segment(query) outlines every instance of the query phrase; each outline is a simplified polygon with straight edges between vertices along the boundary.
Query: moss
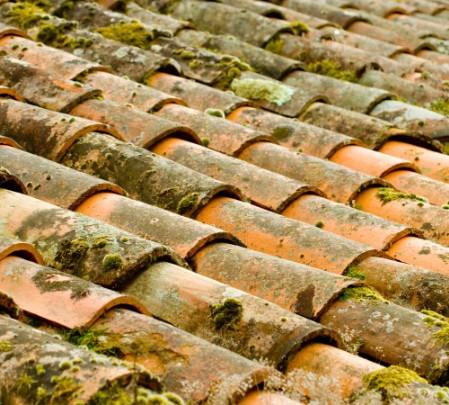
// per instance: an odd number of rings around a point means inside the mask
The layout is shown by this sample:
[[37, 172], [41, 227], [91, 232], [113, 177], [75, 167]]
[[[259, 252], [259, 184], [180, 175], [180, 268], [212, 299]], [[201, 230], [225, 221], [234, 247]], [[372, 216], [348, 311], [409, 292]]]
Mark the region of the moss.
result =
[[340, 297], [341, 301], [348, 301], [348, 300], [360, 302], [369, 301], [381, 302], [388, 303], [388, 301], [382, 297], [382, 295], [375, 290], [369, 287], [351, 287], [346, 289]]
[[365, 280], [366, 276], [366, 274], [360, 271], [357, 266], [353, 265], [352, 265], [348, 267], [349, 268], [345, 271], [344, 275], [348, 277], [354, 278], [362, 280]]
[[306, 68], [309, 72], [327, 76], [337, 79], [350, 82], [357, 82], [357, 77], [355, 72], [344, 70], [342, 70], [341, 65], [328, 59], [325, 59], [321, 61], [313, 62], [309, 63]]
[[435, 112], [445, 116], [449, 116], [449, 100], [447, 99], [440, 99], [435, 101], [430, 104], [429, 109]]
[[194, 59], [196, 55], [195, 54], [194, 52], [185, 49], [181, 49], [177, 51], [175, 51], [175, 54], [179, 54], [182, 59]]
[[294, 90], [289, 87], [279, 83], [268, 80], [256, 79], [251, 79], [234, 79], [231, 84], [231, 90], [238, 96], [249, 99], [256, 100], [265, 100], [277, 105], [280, 106], [291, 100], [292, 95], [294, 94]]
[[76, 330], [74, 330], [64, 336], [65, 340], [69, 341], [71, 343], [78, 346], [85, 346], [89, 349], [97, 353], [120, 358], [124, 356], [123, 352], [119, 346], [113, 343], [108, 342], [108, 333], [106, 328], [99, 329], [89, 328], [84, 333], [80, 333]]
[[192, 60], [189, 64], [189, 68], [192, 69], [192, 70], [197, 68], [203, 65], [203, 62], [201, 60], [195, 59], [196, 60]]
[[443, 148], [442, 152], [447, 155], [449, 155], [449, 142], [445, 142], [444, 144], [443, 142]]
[[307, 34], [310, 30], [309, 26], [305, 23], [301, 21], [295, 21], [287, 25], [291, 28], [292, 28], [296, 35], [300, 35]]
[[427, 384], [427, 381], [411, 370], [398, 366], [391, 366], [384, 369], [378, 370], [363, 376], [362, 380], [366, 388], [380, 393], [383, 399], [387, 400], [395, 398], [401, 398], [411, 395], [407, 388], [410, 384], [419, 383]]
[[46, 372], [45, 368], [42, 364], [38, 364], [35, 369], [37, 375], [40, 376], [44, 375]]
[[13, 350], [13, 345], [8, 341], [4, 340], [0, 340], [0, 352], [8, 352]]
[[148, 32], [142, 24], [137, 22], [127, 23], [117, 24], [106, 27], [99, 28], [95, 31], [107, 38], [118, 41], [125, 44], [138, 47], [142, 49], [148, 50], [151, 46], [151, 42], [154, 38], [152, 33]]
[[120, 268], [123, 264], [123, 259], [121, 255], [119, 254], [108, 254], [106, 255], [105, 255], [102, 261], [102, 266], [106, 269], [110, 270], [112, 269], [116, 269]]
[[72, 9], [74, 8], [75, 2], [73, 1], [65, 0], [67, 1], [63, 1], [53, 13], [56, 16], [65, 18]]
[[183, 405], [184, 403], [184, 402], [178, 395], [171, 393], [164, 393], [163, 396], [173, 404], [176, 405]]
[[42, 23], [36, 35], [36, 40], [41, 41], [46, 44], [52, 47], [59, 48], [70, 48], [68, 49], [86, 48], [92, 45], [92, 40], [82, 37], [76, 38], [66, 33], [68, 29], [72, 29], [73, 27], [69, 25], [65, 24], [59, 26], [49, 23]]
[[427, 310], [420, 311], [427, 316], [422, 321], [429, 327], [438, 327], [439, 329], [432, 334], [432, 337], [441, 343], [445, 345], [449, 344], [449, 319], [444, 316], [437, 313], [433, 311]]
[[282, 54], [282, 52], [284, 45], [284, 40], [279, 37], [280, 36], [276, 36], [270, 40], [265, 46], [265, 50], [277, 54]]
[[232, 298], [228, 298], [222, 303], [210, 305], [210, 315], [214, 323], [217, 330], [237, 330], [238, 324], [241, 320], [243, 315], [243, 308], [241, 303], [236, 299]]
[[277, 126], [272, 132], [272, 136], [276, 138], [278, 140], [282, 140], [291, 136], [293, 131], [292, 130], [291, 128], [282, 126]]
[[198, 201], [200, 194], [199, 192], [193, 192], [186, 195], [186, 196], [181, 199], [177, 205], [177, 209], [176, 210], [178, 214], [184, 214], [188, 212], [195, 207]]
[[203, 146], [208, 147], [208, 146], [210, 142], [209, 138], [203, 137], [205, 138], [201, 138], [201, 143], [202, 141]]
[[38, 383], [37, 382], [36, 380], [26, 373], [24, 373], [17, 379], [16, 383], [16, 387], [18, 392], [24, 394], [29, 394], [29, 392], [34, 384]]
[[58, 376], [52, 376], [51, 381], [54, 385], [54, 387], [49, 398], [47, 398], [47, 403], [52, 404], [60, 404], [65, 402], [65, 401], [74, 399], [75, 395], [82, 389], [82, 384], [76, 384], [72, 379], [68, 377]]
[[26, 2], [20, 2], [13, 5], [6, 13], [6, 17], [9, 23], [15, 25], [24, 30], [34, 27], [36, 24], [45, 19], [48, 19], [48, 17], [42, 8], [34, 4]]
[[394, 189], [385, 187], [383, 188], [379, 188], [375, 196], [380, 199], [383, 205], [387, 204], [387, 203], [401, 199], [406, 199], [419, 201], [423, 202], [427, 202], [427, 200], [412, 193], [410, 194], [398, 191]]
[[320, 221], [316, 221], [314, 225], [316, 226], [314, 227], [320, 228], [320, 229], [324, 227], [325, 223], [324, 225], [324, 222], [319, 220]]
[[205, 113], [211, 116], [212, 116], [220, 118], [225, 118], [225, 114], [222, 110], [218, 109], [209, 108], [205, 110]]

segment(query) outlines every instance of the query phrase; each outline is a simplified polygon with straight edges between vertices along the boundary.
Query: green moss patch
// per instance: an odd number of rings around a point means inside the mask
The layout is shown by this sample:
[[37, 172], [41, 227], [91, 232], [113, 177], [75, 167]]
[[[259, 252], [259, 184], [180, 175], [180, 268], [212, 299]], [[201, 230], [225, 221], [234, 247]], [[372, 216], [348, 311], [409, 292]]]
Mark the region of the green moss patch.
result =
[[440, 114], [445, 116], [449, 116], [449, 100], [445, 99], [440, 99], [433, 102], [432, 102], [428, 108], [433, 111]]
[[278, 36], [277, 36], [273, 38], [265, 45], [265, 50], [277, 54], [282, 54], [282, 52], [284, 45], [284, 40]]
[[351, 287], [346, 289], [340, 298], [343, 301], [348, 301], [348, 300], [360, 302], [368, 301], [389, 303], [380, 293], [373, 289], [369, 287]]
[[144, 26], [140, 23], [136, 22], [126, 23], [117, 24], [106, 27], [99, 28], [95, 31], [107, 38], [129, 45], [138, 47], [142, 49], [149, 49], [151, 45], [150, 44], [154, 38], [152, 33], [147, 31]]
[[449, 142], [445, 142], [444, 144], [443, 142], [443, 153], [447, 155], [449, 155]]
[[6, 17], [8, 22], [20, 28], [25, 30], [33, 27], [41, 21], [50, 18], [46, 14], [43, 9], [35, 4], [27, 2], [20, 2], [13, 5], [6, 13]]
[[241, 321], [243, 314], [243, 308], [241, 303], [236, 299], [232, 298], [228, 298], [222, 303], [210, 305], [210, 315], [215, 325], [215, 329], [224, 331], [228, 330], [237, 330], [239, 322]]
[[179, 201], [178, 205], [176, 210], [178, 214], [184, 214], [188, 212], [193, 209], [196, 205], [200, 196], [200, 192], [192, 192], [187, 195]]
[[5, 340], [0, 340], [0, 352], [9, 352], [13, 350], [13, 346], [9, 341]]
[[89, 349], [97, 353], [102, 354], [109, 356], [113, 356], [119, 358], [123, 358], [123, 353], [120, 347], [112, 342], [108, 340], [109, 334], [106, 328], [97, 329], [93, 328], [88, 328], [84, 333], [80, 333], [76, 330], [74, 330], [64, 336], [65, 340], [66, 340], [75, 345], [80, 346], [85, 346]]
[[427, 316], [422, 321], [429, 327], [436, 327], [439, 329], [433, 333], [432, 337], [441, 343], [445, 345], [449, 344], [449, 320], [448, 318], [433, 311], [427, 310], [420, 311]]
[[57, 26], [50, 23], [46, 22], [39, 25], [39, 29], [36, 35], [36, 40], [44, 43], [52, 47], [59, 48], [67, 48], [71, 49], [84, 48], [88, 47], [92, 45], [92, 40], [85, 38], [76, 38], [68, 34], [67, 35], [67, 31], [74, 28], [75, 24], [68, 23]]
[[225, 118], [225, 114], [222, 110], [218, 109], [209, 108], [205, 110], [205, 113], [211, 116], [212, 116], [220, 118]]
[[332, 61], [328, 59], [323, 59], [325, 60], [309, 63], [306, 68], [309, 72], [327, 76], [332, 77], [336, 79], [342, 80], [350, 82], [357, 82], [357, 77], [355, 72], [346, 70], [343, 70], [340, 64], [336, 62]]
[[102, 261], [102, 264], [103, 268], [108, 269], [106, 270], [118, 269], [122, 267], [123, 263], [123, 259], [121, 255], [119, 254], [108, 254], [106, 255], [105, 255]]
[[427, 384], [427, 381], [419, 376], [418, 374], [411, 370], [398, 366], [390, 366], [390, 367], [372, 372], [364, 376], [362, 380], [367, 389], [379, 392], [384, 400], [409, 396], [410, 394], [407, 388], [410, 384], [419, 383]]
[[307, 34], [310, 30], [309, 26], [305, 23], [301, 21], [295, 21], [291, 23], [290, 22], [289, 27], [292, 28], [296, 35], [300, 35]]
[[231, 90], [238, 96], [252, 100], [264, 100], [280, 106], [291, 100], [294, 90], [287, 86], [279, 83], [268, 80], [247, 78], [245, 79], [234, 79], [231, 84]]
[[391, 188], [383, 187], [385, 188], [378, 188], [376, 195], [377, 198], [381, 200], [383, 206], [384, 205], [390, 202], [402, 199], [417, 200], [415, 201], [426, 202], [428, 201], [424, 198], [419, 196], [413, 193], [408, 194], [408, 193], [401, 192]]
[[354, 278], [362, 280], [365, 280], [366, 276], [366, 274], [359, 270], [357, 266], [353, 265], [352, 265], [348, 267], [349, 268], [345, 271], [344, 275], [348, 277]]

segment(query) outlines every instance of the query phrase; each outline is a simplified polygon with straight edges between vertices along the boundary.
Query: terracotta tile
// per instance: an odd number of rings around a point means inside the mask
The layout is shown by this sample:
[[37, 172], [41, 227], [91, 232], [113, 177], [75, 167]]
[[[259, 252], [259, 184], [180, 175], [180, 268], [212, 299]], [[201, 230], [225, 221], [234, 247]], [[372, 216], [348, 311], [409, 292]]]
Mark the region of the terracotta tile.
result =
[[109, 191], [123, 195], [124, 191], [116, 185], [102, 180], [95, 177], [86, 175], [32, 154], [14, 148], [6, 147], [0, 147], [0, 159], [2, 166], [8, 170], [20, 179], [26, 187], [27, 193], [31, 196], [37, 198], [66, 209], [73, 209], [89, 197], [101, 191]]
[[[217, 194], [224, 194], [243, 199], [242, 193], [234, 186], [225, 184], [206, 176], [131, 144], [126, 144], [109, 136], [96, 133], [92, 133], [82, 137], [70, 150], [60, 162], [65, 165], [91, 175], [95, 175], [123, 187], [130, 197], [187, 216], [192, 216]], [[117, 170], [118, 164], [122, 169]]]
[[[160, 385], [141, 369], [133, 369], [129, 364], [114, 360], [102, 355], [94, 354], [85, 349], [77, 348], [45, 333], [34, 330], [30, 327], [4, 316], [0, 316], [0, 337], [12, 350], [0, 352], [0, 359], [3, 366], [0, 372], [0, 379], [2, 383], [2, 398], [21, 403], [29, 402], [29, 398], [37, 399], [43, 390], [48, 394], [47, 399], [55, 398], [58, 402], [62, 397], [74, 404], [75, 400], [86, 401], [93, 398], [100, 391], [109, 396], [113, 395], [115, 386], [121, 387], [126, 393], [126, 386], [132, 379], [136, 380], [138, 387], [150, 387], [154, 389], [160, 389]], [[130, 392], [127, 397], [132, 398]]]
[[[364, 144], [357, 139], [335, 132], [311, 125], [276, 114], [250, 107], [239, 107], [226, 117], [227, 119], [246, 127], [250, 127], [256, 130], [271, 134], [277, 140], [279, 144], [295, 151], [302, 150], [303, 153], [325, 159], [333, 155], [335, 151], [346, 145], [354, 144], [359, 145]], [[209, 146], [214, 149], [220, 150], [210, 144]]]
[[401, 198], [384, 204], [381, 199], [377, 196], [379, 189], [373, 188], [364, 191], [358, 195], [354, 203], [363, 210], [392, 221], [398, 222], [417, 229], [421, 231], [425, 237], [438, 243], [444, 245], [449, 246], [449, 234], [447, 230], [449, 227], [449, 219], [447, 211], [439, 207], [424, 202], [406, 198]]
[[0, 135], [0, 145], [4, 145], [13, 147], [17, 149], [23, 149], [19, 144], [12, 139], [8, 137]]
[[240, 152], [250, 145], [257, 142], [276, 142], [276, 140], [265, 132], [257, 131], [242, 125], [237, 125], [219, 117], [217, 117], [182, 106], [172, 105], [166, 106], [156, 113], [158, 116], [186, 125], [188, 124], [198, 135], [202, 140], [206, 142], [208, 147], [217, 151], [233, 156], [238, 156]]
[[[107, 287], [119, 285], [153, 262], [163, 258], [185, 266], [185, 262], [175, 253], [167, 247], [150, 241], [144, 240], [126, 232], [80, 214], [74, 213], [20, 194], [5, 190], [0, 190], [2, 203], [0, 215], [3, 219], [0, 230], [2, 234], [10, 234], [33, 243], [42, 255], [47, 265]], [[18, 205], [21, 209], [17, 210]]]
[[[204, 147], [177, 138], [169, 138], [152, 147], [153, 152], [174, 161], [191, 169], [218, 180], [227, 182], [238, 188], [255, 204], [271, 211], [280, 212], [289, 204], [304, 193], [320, 193], [317, 189], [306, 184], [261, 168], [240, 160], [232, 158]], [[267, 193], [268, 188], [271, 192]]]
[[[194, 276], [192, 272], [167, 263], [159, 263], [154, 265], [147, 271], [138, 276], [125, 287], [124, 292], [136, 297], [151, 310], [154, 316], [185, 331], [251, 359], [264, 361], [278, 368], [301, 348], [304, 343], [316, 339], [339, 341], [339, 337], [335, 335], [329, 330], [314, 322], [298, 316], [269, 302], [200, 275]], [[218, 306], [231, 305], [231, 302], [241, 308], [241, 315], [231, 323], [222, 325], [215, 317], [213, 310]]]
[[256, 390], [247, 395], [243, 400], [238, 403], [238, 405], [262, 405], [266, 404], [277, 405], [290, 405], [299, 404], [303, 402], [298, 402], [290, 399], [284, 395], [272, 392], [265, 392], [258, 390]]
[[110, 69], [99, 64], [85, 60], [70, 54], [34, 41], [16, 36], [6, 36], [0, 39], [0, 49], [13, 57], [35, 65], [37, 67], [44, 69], [50, 65], [53, 70], [57, 72], [63, 78], [72, 80], [85, 72], [96, 71], [109, 71]]
[[104, 335], [104, 339], [110, 344], [119, 346], [127, 360], [141, 364], [162, 380], [162, 384], [169, 389], [196, 403], [203, 402], [213, 404], [214, 397], [219, 397], [222, 392], [221, 402], [214, 403], [226, 403], [230, 401], [238, 401], [248, 391], [260, 384], [273, 375], [279, 377], [278, 373], [272, 368], [256, 363], [190, 335], [168, 324], [122, 309], [118, 309], [109, 312], [95, 324], [95, 328], [100, 331], [106, 328], [109, 333]]
[[388, 181], [391, 181], [385, 177], [392, 173], [405, 172], [414, 174], [416, 179], [423, 177], [422, 175], [413, 172], [419, 171], [415, 164], [409, 161], [393, 157], [382, 153], [378, 153], [369, 149], [351, 145], [342, 148], [337, 151], [330, 157], [330, 161], [361, 172], [382, 178]]
[[[428, 84], [440, 90], [445, 91], [445, 85], [441, 82], [449, 79], [449, 75], [447, 71], [444, 66], [437, 64], [425, 59], [412, 55], [406, 53], [402, 53], [394, 56], [393, 58], [401, 63], [405, 64], [409, 64], [416, 71], [428, 72], [430, 75], [421, 75], [418, 81], [421, 83]], [[432, 45], [429, 46], [433, 47]]]
[[307, 266], [262, 253], [223, 243], [209, 245], [200, 251], [192, 260], [193, 269], [198, 273], [252, 294], [307, 318], [316, 319], [326, 311], [331, 302], [350, 286], [360, 285], [361, 281], [326, 272]]
[[413, 30], [422, 37], [427, 36], [437, 36], [445, 39], [449, 39], [449, 35], [446, 30], [442, 25], [410, 16], [398, 14], [392, 14], [387, 17], [390, 21], [394, 22], [400, 27], [406, 27]]
[[[366, 300], [353, 298], [343, 298], [336, 301], [320, 319], [320, 323], [328, 326], [332, 329], [340, 331], [346, 338], [346, 343], [359, 348], [359, 352], [383, 362], [410, 368], [433, 383], [437, 383], [445, 379], [443, 375], [447, 367], [447, 363], [440, 355], [448, 350], [446, 345], [433, 337], [438, 327], [427, 325], [424, 319], [426, 315], [402, 307], [394, 304], [373, 299]], [[432, 346], [431, 352], [427, 349]]]
[[283, 83], [287, 84], [293, 87], [308, 89], [308, 90], [326, 95], [331, 104], [349, 110], [365, 113], [369, 112], [376, 104], [385, 99], [391, 98], [393, 94], [386, 91], [375, 88], [368, 88], [357, 84], [335, 79], [307, 72], [296, 71], [289, 74], [283, 79]]
[[[77, 328], [82, 332], [94, 324], [98, 318], [108, 310], [115, 307], [125, 306], [144, 313], [149, 314], [148, 310], [134, 298], [108, 290], [97, 285], [47, 267], [37, 265], [27, 260], [11, 256], [0, 261], [0, 290], [12, 297], [24, 312], [37, 316], [49, 322], [71, 329]], [[58, 303], [52, 306], [51, 303]]]
[[346, 205], [334, 203], [322, 197], [311, 195], [304, 195], [289, 205], [282, 213], [284, 216], [314, 225], [318, 224], [322, 225], [323, 230], [334, 233], [343, 237], [349, 239], [372, 246], [379, 250], [384, 250], [394, 242], [399, 239], [416, 231], [407, 227], [381, 218], [363, 211], [352, 209]]
[[176, 35], [179, 40], [192, 46], [200, 46], [209, 49], [216, 49], [225, 54], [230, 54], [248, 62], [250, 65], [260, 73], [274, 78], [279, 80], [291, 71], [304, 68], [303, 64], [298, 61], [286, 58], [281, 56], [264, 50], [256, 46], [244, 42], [234, 37], [221, 36], [195, 30], [183, 30]]
[[99, 123], [81, 118], [75, 118], [69, 115], [53, 112], [27, 104], [11, 100], [0, 100], [0, 114], [2, 122], [2, 135], [7, 135], [15, 140], [29, 152], [37, 154], [53, 160], [57, 160], [61, 158], [78, 138], [83, 136], [87, 133], [94, 131], [106, 132], [114, 135], [120, 138], [118, 134], [109, 126]]
[[445, 92], [436, 89], [428, 84], [420, 83], [416, 83], [381, 71], [369, 70], [364, 73], [358, 82], [366, 86], [384, 89], [404, 98], [409, 102], [418, 104], [419, 105], [426, 105], [431, 103], [436, 100], [448, 98], [448, 96]]
[[412, 237], [405, 237], [394, 243], [388, 251], [388, 254], [400, 261], [401, 261], [428, 269], [445, 275], [449, 275], [449, 248], [444, 246], [439, 245], [433, 242]]
[[232, 235], [217, 228], [212, 227], [182, 216], [174, 214], [156, 207], [110, 193], [97, 193], [86, 200], [76, 208], [76, 211], [110, 224], [142, 237], [170, 246], [185, 259], [189, 259], [205, 246], [218, 241], [225, 241], [241, 245], [240, 241]]
[[10, 256], [15, 256], [24, 258], [34, 263], [43, 264], [44, 261], [42, 257], [35, 247], [31, 243], [24, 242], [1, 235], [0, 236], [0, 261]]
[[13, 89], [25, 99], [29, 102], [51, 110], [64, 112], [68, 112], [76, 105], [87, 99], [96, 98], [100, 95], [100, 91], [85, 85], [49, 75], [46, 71], [14, 58], [6, 57], [0, 58], [0, 83]]
[[383, 177], [386, 180], [397, 189], [407, 193], [413, 193], [427, 199], [430, 203], [441, 206], [446, 205], [449, 200], [449, 184], [438, 181], [407, 170], [399, 170], [390, 173]]
[[442, 182], [449, 183], [449, 157], [444, 154], [435, 152], [425, 148], [398, 141], [389, 141], [380, 148], [380, 151], [400, 158], [412, 161], [419, 167], [423, 174], [429, 177]]
[[378, 16], [381, 17], [386, 17], [390, 14], [395, 13], [411, 14], [417, 11], [416, 7], [415, 7], [407, 2], [402, 3], [398, 3], [394, 1], [389, 1], [379, 0], [368, 2], [361, 0], [351, 0], [347, 2], [360, 9]]
[[359, 357], [350, 354], [350, 353], [319, 343], [311, 343], [298, 353], [290, 363], [287, 368], [287, 373], [295, 372], [298, 369], [315, 373], [317, 376], [326, 377], [332, 376], [336, 380], [341, 391], [342, 398], [348, 398], [355, 392], [363, 387], [362, 377], [369, 373], [383, 368], [383, 366]]
[[353, 262], [362, 260], [367, 257], [380, 253], [365, 245], [351, 241], [323, 231], [316, 227], [286, 218], [263, 210], [254, 206], [224, 197], [216, 197], [196, 216], [196, 220], [217, 226], [232, 233], [243, 241], [249, 248], [305, 264], [339, 274], [343, 273]]
[[149, 112], [157, 111], [167, 104], [185, 104], [182, 99], [135, 82], [106, 72], [92, 72], [86, 76], [83, 82], [96, 88], [101, 90], [105, 99], [123, 104], [131, 104], [136, 108]]
[[144, 148], [148, 148], [170, 136], [174, 136], [186, 139], [192, 142], [201, 144], [201, 140], [195, 132], [186, 126], [181, 125], [134, 108], [132, 105], [124, 106], [113, 101], [97, 100], [88, 100], [74, 107], [70, 112], [73, 115], [87, 119], [101, 122], [113, 128], [116, 132], [120, 134], [120, 138]]
[[448, 284], [446, 276], [426, 269], [391, 260], [386, 260], [381, 258], [371, 257], [358, 264], [356, 268], [360, 275], [367, 284], [382, 292], [384, 297], [399, 305], [414, 309], [420, 311], [426, 309], [430, 309], [447, 316], [449, 313], [449, 307], [446, 300]]
[[0, 167], [0, 183], [1, 187], [10, 190], [25, 194], [27, 194], [27, 190], [25, 184], [16, 176], [10, 173], [9, 171], [2, 167]]
[[327, 160], [316, 158], [301, 152], [297, 153], [287, 150], [281, 146], [264, 143], [256, 143], [246, 148], [239, 156], [239, 158], [251, 163], [279, 173], [318, 188], [320, 190], [325, 193], [328, 198], [335, 202], [348, 203], [351, 201], [366, 187], [385, 184], [388, 184], [379, 178], [362, 173], [345, 167]]
[[[441, 150], [443, 145], [435, 138], [430, 130], [425, 132], [420, 130], [414, 131], [415, 127], [406, 129], [395, 126], [395, 122], [390, 123], [382, 119], [387, 117], [382, 115], [377, 118], [374, 112], [371, 117], [351, 111], [320, 103], [316, 103], [309, 108], [300, 118], [304, 122], [315, 125], [351, 136], [360, 139], [371, 149], [377, 149], [384, 143], [391, 138], [404, 136], [412, 142], [415, 140], [423, 142], [426, 148]], [[375, 111], [382, 109], [384, 103], [390, 103], [390, 101], [384, 101], [379, 105], [374, 107]], [[435, 114], [425, 109], [427, 115], [431, 115], [435, 118]], [[421, 127], [418, 120], [417, 129]], [[441, 125], [444, 128], [444, 118]], [[441, 115], [437, 117], [441, 120]], [[389, 105], [385, 104], [385, 108]]]
[[[197, 29], [209, 31], [215, 34], [231, 34], [240, 39], [251, 44], [261, 47], [265, 44], [278, 33], [292, 30], [281, 23], [275, 22], [267, 18], [254, 13], [235, 8], [227, 5], [215, 3], [206, 3], [187, 0], [178, 3], [172, 8], [171, 13], [175, 17], [192, 21]], [[258, 27], [256, 31], [247, 29], [249, 26]]]
[[0, 23], [0, 38], [2, 38], [8, 36], [16, 36], [21, 37], [28, 38], [28, 35], [23, 31], [13, 26], [4, 23]]
[[250, 105], [253, 103], [240, 97], [238, 97], [231, 93], [221, 91], [184, 78], [179, 77], [163, 73], [156, 73], [149, 78], [146, 82], [150, 86], [167, 93], [181, 98], [186, 101], [189, 106], [198, 110], [204, 111], [211, 107], [222, 111], [226, 114], [241, 106]]
[[419, 52], [415, 55], [421, 58], [427, 59], [433, 62], [440, 64], [445, 64], [449, 63], [449, 56], [433, 51], [423, 50]]

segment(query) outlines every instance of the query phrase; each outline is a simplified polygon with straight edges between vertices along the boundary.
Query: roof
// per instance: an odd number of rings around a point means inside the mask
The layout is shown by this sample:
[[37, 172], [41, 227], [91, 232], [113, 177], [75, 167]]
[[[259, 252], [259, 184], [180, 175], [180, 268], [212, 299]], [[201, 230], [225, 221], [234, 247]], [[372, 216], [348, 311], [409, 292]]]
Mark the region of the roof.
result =
[[83, 1], [0, 1], [0, 371], [0, 403], [78, 404], [135, 403], [283, 404], [304, 403], [446, 403], [448, 399], [449, 343], [449, 118], [447, 85], [449, 56], [449, 1], [289, 0], [282, 1], [226, 0], [211, 2], [193, 0]]

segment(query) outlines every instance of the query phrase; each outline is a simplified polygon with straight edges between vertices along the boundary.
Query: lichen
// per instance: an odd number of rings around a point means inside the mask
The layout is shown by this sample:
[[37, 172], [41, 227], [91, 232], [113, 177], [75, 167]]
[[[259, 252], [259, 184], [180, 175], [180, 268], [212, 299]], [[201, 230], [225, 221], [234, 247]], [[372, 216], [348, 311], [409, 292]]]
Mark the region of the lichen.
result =
[[349, 268], [345, 271], [344, 275], [348, 277], [354, 278], [362, 280], [365, 280], [366, 276], [366, 274], [359, 270], [357, 266], [353, 265], [352, 265], [348, 267]]
[[210, 315], [215, 325], [216, 330], [226, 331], [227, 330], [237, 330], [239, 322], [241, 321], [243, 314], [243, 308], [241, 302], [234, 298], [227, 298], [222, 303], [210, 305]]
[[306, 68], [309, 72], [327, 76], [337, 79], [350, 82], [357, 82], [357, 77], [354, 71], [343, 70], [340, 64], [336, 62], [327, 59], [323, 60], [309, 63]]
[[71, 343], [78, 346], [85, 346], [89, 349], [97, 353], [109, 356], [113, 356], [121, 359], [124, 355], [120, 347], [116, 344], [112, 343], [108, 341], [108, 336], [109, 334], [106, 328], [89, 328], [83, 334], [76, 330], [72, 330], [70, 333], [63, 335], [66, 340]]
[[449, 320], [448, 318], [433, 311], [429, 310], [420, 311], [427, 316], [423, 318], [423, 322], [429, 327], [438, 327], [439, 329], [432, 334], [432, 337], [438, 341], [443, 344], [449, 344]]
[[116, 24], [94, 30], [107, 38], [129, 45], [138, 47], [142, 49], [148, 50], [151, 45], [151, 41], [155, 38], [151, 32], [148, 32], [142, 24], [137, 22], [132, 22], [128, 23], [124, 23]]
[[432, 111], [445, 116], [449, 116], [449, 100], [447, 99], [440, 99], [431, 103], [428, 108]]
[[295, 21], [287, 25], [291, 28], [292, 28], [296, 35], [300, 35], [307, 34], [310, 30], [309, 26], [305, 23], [301, 21]]
[[360, 302], [371, 301], [376, 302], [380, 302], [389, 303], [385, 298], [383, 298], [381, 294], [375, 290], [369, 287], [348, 287], [340, 297], [341, 301], [348, 301], [348, 300]]
[[422, 202], [428, 202], [425, 198], [418, 196], [413, 193], [405, 193], [392, 188], [384, 187], [382, 188], [378, 188], [376, 195], [377, 198], [381, 200], [383, 206], [387, 203], [401, 199], [405, 199], [414, 200]]
[[294, 93], [293, 89], [283, 84], [268, 80], [247, 78], [245, 79], [234, 79], [231, 84], [230, 89], [238, 96], [253, 100], [265, 100], [277, 105], [280, 106], [291, 100], [291, 98]]
[[5, 340], [0, 340], [0, 352], [8, 352], [13, 350], [13, 346], [9, 341]]
[[268, 51], [277, 54], [281, 54], [283, 49], [284, 44], [284, 40], [278, 36], [276, 36], [270, 40], [269, 41], [265, 46], [264, 48]]
[[178, 214], [184, 214], [188, 212], [195, 207], [198, 201], [200, 194], [199, 192], [193, 192], [186, 195], [186, 196], [181, 199], [177, 205], [177, 209], [176, 210]]
[[361, 379], [368, 390], [372, 390], [378, 392], [382, 395], [383, 400], [388, 400], [396, 398], [402, 398], [410, 395], [408, 388], [409, 384], [420, 383], [426, 384], [428, 382], [419, 376], [416, 372], [399, 366], [390, 366], [388, 368], [377, 370], [366, 375]]
[[102, 267], [108, 270], [120, 268], [123, 264], [123, 259], [121, 255], [119, 254], [108, 254], [106, 255], [105, 255], [102, 261]]

